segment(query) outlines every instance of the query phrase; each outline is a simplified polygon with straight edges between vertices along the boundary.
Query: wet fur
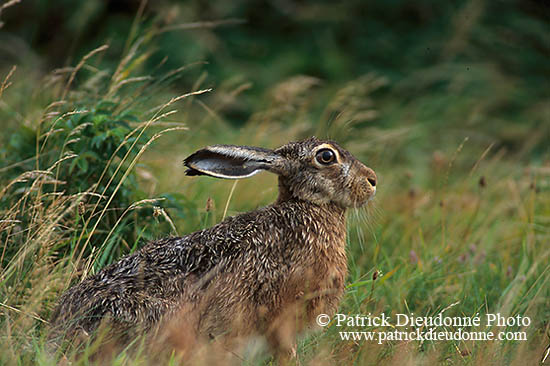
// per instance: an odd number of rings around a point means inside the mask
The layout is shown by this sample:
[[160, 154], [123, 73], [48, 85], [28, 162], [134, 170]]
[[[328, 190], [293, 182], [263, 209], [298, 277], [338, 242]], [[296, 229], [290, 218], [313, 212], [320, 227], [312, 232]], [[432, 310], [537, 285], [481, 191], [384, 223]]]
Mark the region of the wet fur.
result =
[[[52, 338], [71, 337], [94, 332], [102, 322], [106, 321], [119, 332], [123, 341], [145, 332], [161, 334], [161, 338], [176, 347], [177, 332], [192, 329], [197, 338], [236, 337], [264, 334], [275, 352], [281, 355], [293, 353], [293, 335], [315, 323], [315, 317], [321, 313], [332, 314], [336, 311], [344, 290], [347, 267], [345, 248], [346, 223], [345, 216], [346, 207], [361, 206], [374, 193], [364, 181], [375, 174], [334, 143], [341, 159], [349, 163], [347, 167], [339, 164], [322, 169], [311, 165], [310, 151], [322, 142], [316, 139], [309, 139], [301, 142], [291, 143], [273, 152], [278, 158], [268, 169], [279, 174], [279, 198], [272, 205], [229, 218], [214, 226], [179, 238], [167, 238], [149, 243], [136, 252], [125, 257], [63, 293], [52, 317], [53, 329]], [[262, 149], [252, 154], [264, 153]]]

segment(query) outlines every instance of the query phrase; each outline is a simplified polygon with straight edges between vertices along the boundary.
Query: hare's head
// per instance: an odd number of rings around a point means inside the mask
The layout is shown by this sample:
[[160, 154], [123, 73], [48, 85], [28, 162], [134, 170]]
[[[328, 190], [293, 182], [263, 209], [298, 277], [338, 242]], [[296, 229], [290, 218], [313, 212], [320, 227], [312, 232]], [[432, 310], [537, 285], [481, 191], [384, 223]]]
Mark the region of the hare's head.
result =
[[343, 207], [360, 207], [375, 195], [377, 179], [373, 170], [367, 167], [356, 159], [348, 152], [332, 141], [322, 141], [313, 137], [302, 141], [288, 143], [274, 150], [246, 146], [216, 145], [207, 147], [196, 152], [183, 161], [188, 168], [187, 175], [207, 175], [220, 178], [238, 179], [252, 176], [261, 170], [266, 170], [279, 175], [279, 182], [280, 192], [279, 201], [293, 198], [312, 202], [318, 204], [335, 203]]

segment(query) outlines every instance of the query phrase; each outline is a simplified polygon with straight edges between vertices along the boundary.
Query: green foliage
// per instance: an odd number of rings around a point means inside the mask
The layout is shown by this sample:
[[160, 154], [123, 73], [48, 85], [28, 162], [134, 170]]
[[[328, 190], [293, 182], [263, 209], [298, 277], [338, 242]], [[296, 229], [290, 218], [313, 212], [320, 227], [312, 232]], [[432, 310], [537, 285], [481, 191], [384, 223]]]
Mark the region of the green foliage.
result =
[[[44, 347], [45, 323], [59, 295], [72, 282], [112, 262], [150, 239], [174, 232], [170, 218], [180, 234], [196, 231], [231, 215], [269, 203], [276, 197], [276, 180], [264, 173], [236, 184], [207, 178], [188, 178], [176, 164], [193, 150], [216, 142], [274, 147], [311, 134], [335, 139], [379, 174], [378, 196], [367, 211], [350, 211], [348, 288], [339, 311], [348, 314], [409, 313], [426, 316], [446, 310], [450, 316], [492, 312], [531, 317], [527, 343], [388, 342], [383, 345], [341, 341], [336, 327], [302, 338], [298, 354], [303, 364], [436, 364], [525, 364], [539, 362], [546, 345], [550, 303], [548, 251], [550, 132], [546, 61], [550, 52], [546, 6], [536, 1], [440, 1], [252, 2], [241, 0], [230, 2], [173, 1], [147, 2], [142, 16], [137, 2], [123, 3], [92, 0], [78, 4], [42, 0], [22, 3], [19, 11], [4, 10], [1, 17], [5, 24], [0, 39], [17, 44], [8, 34], [31, 45], [0, 59], [0, 68], [19, 64], [12, 86], [0, 93], [0, 115], [5, 131], [0, 137], [0, 224], [1, 259], [0, 284], [2, 341], [7, 345], [0, 362], [56, 364]], [[165, 102], [182, 91], [198, 89], [213, 85], [215, 91], [196, 104], [189, 98], [169, 112]], [[154, 123], [164, 112], [171, 121], [183, 121], [190, 129], [152, 143], [160, 129]], [[49, 68], [78, 64], [84, 55], [108, 38], [110, 49], [85, 61], [80, 68], [61, 69], [45, 78], [37, 60]], [[113, 362], [122, 365], [149, 361], [145, 355], [122, 352]], [[270, 364], [264, 352], [245, 357], [245, 364]], [[88, 356], [68, 355], [75, 364], [89, 364]], [[191, 65], [202, 74], [180, 72]]]
[[[101, 100], [90, 106], [90, 101], [80, 101], [56, 113], [62, 116], [53, 119], [49, 119], [40, 124], [37, 129], [22, 128], [11, 135], [6, 155], [6, 162], [17, 162], [26, 160], [35, 156], [38, 147], [38, 161], [30, 161], [11, 170], [9, 178], [35, 167], [50, 167], [59, 159], [78, 152], [76, 156], [72, 157], [69, 164], [60, 164], [56, 171], [56, 177], [65, 183], [68, 193], [84, 192], [97, 183], [105, 171], [106, 178], [99, 182], [96, 191], [109, 193], [113, 193], [114, 187], [105, 185], [110, 177], [114, 177], [118, 166], [121, 161], [126, 161], [125, 157], [128, 153], [130, 158], [135, 157], [136, 151], [129, 148], [136, 141], [135, 137], [127, 137], [132, 131], [130, 123], [138, 122], [137, 118], [127, 111], [120, 114], [117, 110], [118, 104], [109, 101]], [[128, 202], [129, 191], [138, 187], [134, 173], [123, 184], [123, 202]], [[141, 148], [148, 137], [143, 135], [136, 147]]]
[[[133, 78], [147, 55], [129, 55], [111, 77], [112, 84], [98, 84], [98, 80], [107, 80], [105, 71], [88, 72], [82, 69], [80, 78], [75, 78], [79, 70], [75, 68], [68, 78], [55, 79], [53, 88], [44, 91], [42, 98], [47, 104], [40, 117], [2, 137], [6, 141], [1, 152], [4, 164], [0, 174], [0, 181], [8, 186], [0, 196], [0, 208], [19, 223], [19, 227], [31, 226], [36, 218], [36, 212], [24, 208], [31, 196], [48, 208], [55, 202], [51, 199], [54, 195], [78, 199], [78, 207], [64, 216], [64, 222], [71, 228], [53, 249], [57, 258], [73, 257], [84, 258], [91, 256], [94, 269], [98, 269], [136, 248], [138, 243], [172, 230], [167, 222], [158, 218], [154, 211], [162, 213], [164, 207], [171, 207], [174, 214], [179, 217], [184, 216], [183, 207], [168, 194], [155, 200], [149, 198], [140, 186], [136, 166], [139, 158], [153, 138], [149, 132], [151, 125], [161, 119], [164, 106], [147, 111], [140, 110], [138, 101], [148, 99], [135, 94], [147, 86], [151, 91], [177, 78], [176, 72], [168, 76]], [[7, 244], [3, 251], [2, 262], [5, 267], [9, 264], [28, 238], [24, 236], [9, 237], [10, 233], [4, 230], [0, 236]], [[77, 79], [78, 87], [71, 89], [70, 82]], [[30, 173], [42, 178], [25, 177]], [[154, 139], [162, 136], [162, 132], [155, 135]]]

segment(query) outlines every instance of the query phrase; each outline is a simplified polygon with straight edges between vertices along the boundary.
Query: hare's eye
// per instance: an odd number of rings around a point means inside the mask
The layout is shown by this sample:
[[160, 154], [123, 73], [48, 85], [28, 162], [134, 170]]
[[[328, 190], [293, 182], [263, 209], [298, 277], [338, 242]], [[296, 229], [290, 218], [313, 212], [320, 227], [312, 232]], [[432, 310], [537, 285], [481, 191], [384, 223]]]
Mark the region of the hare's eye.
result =
[[335, 161], [335, 154], [332, 150], [328, 149], [322, 149], [318, 151], [316, 155], [316, 159], [320, 164], [327, 165]]

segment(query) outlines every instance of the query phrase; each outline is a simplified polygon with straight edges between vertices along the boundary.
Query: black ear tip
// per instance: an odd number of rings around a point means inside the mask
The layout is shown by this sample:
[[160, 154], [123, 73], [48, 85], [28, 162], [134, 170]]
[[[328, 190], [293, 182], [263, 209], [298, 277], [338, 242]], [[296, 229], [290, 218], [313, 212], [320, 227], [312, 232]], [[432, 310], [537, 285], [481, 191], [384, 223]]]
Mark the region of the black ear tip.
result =
[[195, 152], [184, 159], [183, 162], [184, 166], [190, 169], [194, 169], [192, 165], [192, 162], [196, 160], [196, 156], [198, 155], [198, 152]]
[[186, 175], [188, 176], [192, 176], [205, 175], [205, 174], [197, 170], [192, 168], [188, 168], [185, 172]]
[[189, 164], [192, 159], [193, 159], [196, 154], [197, 153], [193, 153], [193, 154], [189, 156], [183, 160], [183, 164], [188, 167], [189, 167]]

